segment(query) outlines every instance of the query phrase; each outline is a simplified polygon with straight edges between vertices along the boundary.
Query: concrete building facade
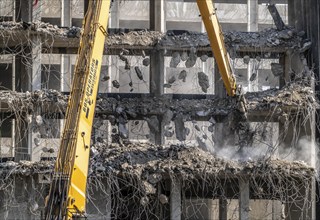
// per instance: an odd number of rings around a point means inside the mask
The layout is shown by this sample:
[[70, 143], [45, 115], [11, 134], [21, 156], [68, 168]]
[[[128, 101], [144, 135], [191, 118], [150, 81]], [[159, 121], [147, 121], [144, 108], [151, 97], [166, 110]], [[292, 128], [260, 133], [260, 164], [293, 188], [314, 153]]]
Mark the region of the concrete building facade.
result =
[[[88, 219], [273, 219], [317, 219], [316, 197], [317, 143], [317, 98], [319, 70], [319, 0], [274, 1], [254, 0], [217, 0], [215, 3], [238, 84], [242, 85], [248, 104], [247, 120], [236, 110], [234, 100], [227, 96], [209, 44], [195, 0], [124, 0], [112, 2], [109, 23], [109, 38], [106, 42], [101, 73], [96, 121], [93, 126], [91, 165], [89, 174], [88, 205]], [[32, 1], [28, 0], [5, 0], [0, 3], [0, 80], [1, 84], [0, 101], [1, 112], [0, 167], [0, 215], [7, 219], [41, 219], [44, 206], [44, 199], [48, 192], [51, 173], [59, 145], [78, 47], [82, 19], [88, 6], [87, 1], [75, 0]], [[281, 27], [281, 21], [274, 10], [278, 12], [286, 27]]]

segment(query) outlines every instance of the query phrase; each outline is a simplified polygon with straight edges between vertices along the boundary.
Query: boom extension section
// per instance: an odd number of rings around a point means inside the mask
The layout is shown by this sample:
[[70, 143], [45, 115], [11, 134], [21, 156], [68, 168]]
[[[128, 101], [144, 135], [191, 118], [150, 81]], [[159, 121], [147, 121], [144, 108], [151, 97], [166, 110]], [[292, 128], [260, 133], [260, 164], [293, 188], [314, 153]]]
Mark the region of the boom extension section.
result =
[[62, 219], [69, 219], [85, 217], [87, 176], [88, 174], [90, 145], [91, 134], [98, 90], [98, 85], [100, 77], [101, 62], [103, 53], [107, 25], [109, 16], [110, 0], [85, 0], [90, 2], [83, 24], [83, 31], [80, 42], [77, 61], [74, 73], [71, 94], [68, 103], [66, 118], [66, 123], [64, 128], [63, 135], [55, 166], [54, 174], [46, 204], [45, 217], [46, 220]]
[[213, 5], [212, 0], [197, 0], [198, 7], [200, 11], [202, 19], [206, 28], [211, 47], [222, 78], [227, 91], [228, 95], [232, 97], [236, 95], [236, 89], [237, 91], [236, 83], [230, 62], [229, 56], [225, 47], [224, 39], [222, 31], [217, 17], [216, 10]]

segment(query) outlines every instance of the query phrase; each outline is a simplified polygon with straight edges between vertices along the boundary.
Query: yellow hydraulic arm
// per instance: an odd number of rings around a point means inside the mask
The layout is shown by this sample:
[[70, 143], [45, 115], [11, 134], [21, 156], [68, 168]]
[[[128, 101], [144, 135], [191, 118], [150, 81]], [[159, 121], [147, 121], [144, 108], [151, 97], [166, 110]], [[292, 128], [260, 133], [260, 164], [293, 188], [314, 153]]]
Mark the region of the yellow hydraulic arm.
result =
[[198, 7], [200, 11], [202, 19], [205, 25], [215, 59], [226, 89], [229, 96], [235, 96], [236, 92], [236, 83], [231, 66], [230, 60], [227, 51], [225, 47], [224, 39], [214, 6], [211, 0], [197, 0]]
[[60, 147], [57, 158], [49, 195], [46, 202], [45, 217], [46, 220], [61, 219], [69, 219], [85, 217], [86, 199], [86, 187], [89, 161], [90, 143], [92, 127], [98, 90], [98, 85], [100, 77], [101, 62], [103, 53], [107, 24], [109, 16], [110, 0], [85, 0], [89, 2], [89, 7], [83, 22], [83, 31], [80, 42], [77, 61], [75, 68], [71, 92], [66, 115], [66, 122]]

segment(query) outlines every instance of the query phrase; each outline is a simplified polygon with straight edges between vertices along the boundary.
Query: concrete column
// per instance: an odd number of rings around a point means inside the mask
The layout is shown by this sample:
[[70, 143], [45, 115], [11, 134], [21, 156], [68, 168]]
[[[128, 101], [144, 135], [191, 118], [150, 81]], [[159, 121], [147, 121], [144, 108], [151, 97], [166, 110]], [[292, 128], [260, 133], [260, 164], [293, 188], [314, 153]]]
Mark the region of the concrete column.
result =
[[[159, 51], [155, 49], [155, 50], [151, 51], [150, 58], [150, 91], [151, 95], [157, 97], [161, 97], [164, 93], [164, 79], [165, 75], [164, 66], [164, 53], [163, 51]], [[150, 136], [154, 137], [155, 144], [159, 145], [163, 145], [165, 143], [164, 130], [164, 126], [162, 122], [162, 117], [160, 116], [158, 117], [159, 123], [159, 130]]]
[[181, 184], [180, 180], [172, 180], [171, 184], [170, 203], [170, 219], [173, 220], [181, 220], [182, 209], [181, 204], [182, 204], [181, 199]]
[[226, 198], [220, 198], [219, 201], [219, 220], [227, 220], [228, 218], [228, 203]]
[[[70, 91], [71, 75], [71, 64], [70, 55], [66, 54], [62, 54], [61, 57], [61, 91], [63, 92]], [[69, 27], [72, 26], [71, 7], [71, 2], [68, 0], [61, 0], [61, 26], [65, 27]]]
[[258, 0], [247, 0], [247, 7], [248, 25], [248, 32], [253, 32], [258, 31], [258, 20], [259, 16], [258, 11]]
[[[295, 0], [294, 2], [293, 0], [294, 8], [294, 25], [295, 27], [298, 31], [305, 30], [306, 26], [305, 25], [307, 16], [308, 15], [304, 14], [304, 5], [305, 0]], [[292, 7], [291, 4], [293, 3], [290, 3], [290, 8]]]
[[[30, 44], [23, 48], [24, 52], [25, 52], [23, 57], [16, 56], [15, 60], [16, 78], [16, 89], [23, 92], [28, 91], [30, 92], [41, 89], [41, 37], [33, 34], [30, 38]], [[32, 120], [29, 120], [33, 117], [26, 118], [26, 115], [20, 122], [16, 121], [16, 129], [19, 134], [16, 133], [16, 142], [17, 144], [15, 152], [15, 160], [33, 159], [33, 154], [39, 150], [33, 148], [34, 144], [33, 140], [34, 141], [37, 136], [36, 134], [32, 132]], [[41, 20], [41, 4], [34, 5], [32, 0], [21, 1], [23, 0], [16, 0], [15, 17], [16, 21], [33, 22]]]
[[112, 6], [110, 10], [109, 25], [110, 28], [119, 28], [119, 20], [120, 22], [119, 15], [120, 17], [119, 5], [120, 1], [114, 1], [112, 4]]
[[150, 30], [165, 32], [166, 28], [166, 13], [165, 15], [166, 0], [159, 0], [155, 1], [153, 0], [149, 0], [150, 4]]
[[239, 212], [240, 220], [249, 220], [250, 208], [249, 204], [250, 200], [249, 187], [249, 181], [246, 179], [239, 179], [240, 199], [239, 197]]
[[71, 13], [72, 15], [71, 8], [71, 1], [69, 0], [61, 0], [61, 26], [66, 27], [70, 27], [72, 23], [72, 18]]
[[[248, 21], [247, 28], [248, 32], [257, 32], [258, 30], [258, 22], [259, 16], [258, 9], [259, 3], [258, 5], [258, 0], [247, 0], [247, 13]], [[248, 91], [257, 91], [258, 77], [258, 72], [256, 69], [255, 63], [252, 62], [255, 62], [251, 60], [253, 60], [252, 58], [248, 65], [248, 79], [247, 77], [248, 83]], [[255, 80], [253, 81], [250, 80], [252, 74], [256, 74]]]
[[291, 63], [293, 54], [292, 53], [289, 49], [287, 52], [280, 57], [279, 62], [282, 66], [283, 64], [284, 75], [280, 76], [280, 83], [279, 88], [281, 88], [286, 85], [286, 84], [290, 82], [291, 78], [292, 67]]
[[294, 1], [288, 1], [288, 25], [294, 27], [295, 25], [295, 12]]
[[[152, 96], [160, 97], [164, 92], [164, 86], [163, 88], [165, 74], [164, 57], [164, 51], [155, 49], [150, 53], [150, 92]], [[166, 0], [158, 0], [156, 1], [150, 0], [150, 18], [149, 16], [150, 24], [150, 30], [165, 32], [166, 27], [165, 10], [166, 4]], [[164, 127], [162, 121], [162, 117], [158, 117], [159, 123], [159, 131], [151, 135], [155, 137], [155, 144], [162, 145], [164, 144], [165, 140], [163, 133], [164, 131]]]
[[[112, 85], [112, 81], [114, 80], [118, 80], [118, 82], [120, 77], [119, 72], [119, 58], [118, 56], [114, 56], [108, 55], [107, 60], [108, 69], [107, 73], [110, 78], [107, 82], [107, 92], [110, 93], [114, 90], [115, 90]], [[108, 27], [111, 28], [119, 28], [120, 26], [120, 16], [119, 5], [120, 1], [113, 1], [110, 10], [109, 22]], [[112, 143], [112, 125], [111, 125], [108, 120], [107, 125], [107, 131], [108, 135], [107, 137], [108, 143]], [[119, 92], [119, 89], [116, 89], [117, 92]]]

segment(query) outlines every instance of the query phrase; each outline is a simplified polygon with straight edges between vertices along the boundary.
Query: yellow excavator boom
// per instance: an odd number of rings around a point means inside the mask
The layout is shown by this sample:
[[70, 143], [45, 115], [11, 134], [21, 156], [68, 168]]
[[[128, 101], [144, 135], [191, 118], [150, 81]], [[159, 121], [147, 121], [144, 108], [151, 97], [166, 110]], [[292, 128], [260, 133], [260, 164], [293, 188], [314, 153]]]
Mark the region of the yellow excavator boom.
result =
[[206, 28], [207, 33], [210, 43], [219, 71], [224, 83], [226, 89], [229, 96], [235, 96], [237, 87], [236, 86], [236, 82], [233, 73], [230, 61], [229, 56], [225, 47], [224, 38], [217, 16], [212, 0], [197, 0], [198, 7], [200, 11], [202, 19]]
[[86, 188], [88, 171], [91, 135], [93, 121], [94, 117], [101, 65], [107, 26], [109, 16], [110, 0], [89, 0], [89, 6], [83, 22], [83, 32], [81, 37], [79, 50], [73, 78], [72, 88], [68, 104], [66, 116], [66, 121], [60, 146], [57, 158], [49, 195], [47, 201], [45, 215], [45, 219], [71, 219], [77, 217], [84, 217], [86, 205]]

